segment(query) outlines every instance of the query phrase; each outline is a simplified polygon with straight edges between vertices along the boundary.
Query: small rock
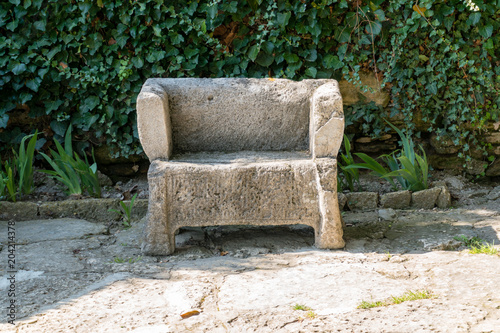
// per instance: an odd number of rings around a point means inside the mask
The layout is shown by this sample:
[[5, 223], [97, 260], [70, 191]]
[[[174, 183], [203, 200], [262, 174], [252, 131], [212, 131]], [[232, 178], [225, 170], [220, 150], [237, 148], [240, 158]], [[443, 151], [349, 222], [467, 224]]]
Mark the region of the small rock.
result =
[[383, 208], [404, 209], [410, 207], [411, 197], [411, 192], [406, 190], [404, 191], [400, 191], [388, 193], [381, 196], [381, 205]]
[[339, 209], [342, 211], [347, 201], [347, 196], [342, 193], [338, 193], [338, 199], [339, 205]]
[[451, 206], [451, 195], [445, 182], [443, 181], [438, 181], [433, 183], [433, 187], [442, 189], [438, 196], [436, 203], [437, 207], [441, 208], [442, 209], [447, 208]]
[[[489, 165], [486, 171], [485, 175], [488, 176], [492, 177], [493, 176], [500, 176], [500, 160], [498, 157], [493, 163]], [[500, 149], [497, 148], [497, 150], [500, 150]]]
[[462, 190], [464, 187], [465, 186], [463, 181], [460, 178], [452, 176], [448, 176], [450, 177], [445, 178], [445, 183], [448, 184], [451, 189], [458, 190]]
[[98, 170], [97, 173], [98, 179], [101, 186], [112, 186], [113, 184], [112, 180], [106, 175], [102, 173]]
[[412, 194], [412, 207], [419, 209], [432, 209], [435, 205], [438, 197], [441, 191], [441, 188], [433, 188], [419, 191]]
[[499, 198], [500, 198], [500, 186], [498, 186], [494, 188], [488, 193], [487, 198], [490, 200], [495, 200]]
[[389, 208], [387, 209], [379, 209], [378, 214], [381, 219], [388, 221], [394, 220], [397, 216], [396, 212], [393, 209]]
[[373, 210], [377, 208], [378, 204], [378, 193], [374, 192], [355, 192], [346, 194], [347, 200], [347, 205], [351, 211], [360, 211]]
[[372, 141], [373, 140], [369, 137], [363, 137], [356, 139], [356, 142], [359, 143], [368, 143]]

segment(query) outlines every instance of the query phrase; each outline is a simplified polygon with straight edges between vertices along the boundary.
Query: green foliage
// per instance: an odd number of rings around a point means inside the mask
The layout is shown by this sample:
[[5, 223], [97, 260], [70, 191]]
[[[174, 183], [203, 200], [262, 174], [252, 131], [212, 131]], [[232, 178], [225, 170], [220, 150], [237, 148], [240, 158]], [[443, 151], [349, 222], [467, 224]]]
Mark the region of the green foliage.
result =
[[433, 292], [426, 290], [422, 290], [412, 291], [410, 290], [399, 296], [392, 296], [388, 299], [384, 301], [377, 301], [373, 302], [363, 301], [358, 305], [357, 309], [368, 309], [376, 307], [381, 307], [386, 306], [403, 303], [403, 302], [424, 299], [432, 299], [437, 297]]
[[128, 205], [123, 202], [125, 201], [120, 201], [121, 210], [111, 209], [108, 210], [114, 212], [119, 213], [122, 218], [122, 221], [123, 225], [126, 229], [131, 227], [131, 216], [133, 209], [134, 204], [137, 196], [137, 192], [131, 199], [129, 204]]
[[338, 165], [340, 169], [338, 180], [338, 191], [341, 192], [342, 188], [347, 187], [352, 193], [356, 190], [360, 191], [359, 175], [359, 171], [355, 168], [347, 168], [347, 166], [355, 164], [354, 159], [351, 153], [351, 145], [348, 138], [344, 133], [344, 138], [343, 142], [344, 146], [344, 152], [340, 152], [340, 159], [338, 159]]
[[[167, 1], [151, 0], [135, 1], [85, 0], [73, 1], [11, 0], [0, 3], [0, 128], [6, 127], [12, 110], [18, 105], [27, 104], [31, 117], [48, 116], [51, 129], [57, 139], [61, 139], [67, 126], [73, 125], [78, 134], [95, 143], [105, 141], [116, 148], [116, 153], [124, 156], [141, 152], [135, 121], [135, 100], [144, 81], [151, 77], [275, 77], [297, 80], [311, 78], [344, 78], [361, 87], [359, 73], [364, 70], [375, 71], [383, 89], [389, 91], [391, 99], [388, 108], [365, 105], [346, 108], [347, 122], [363, 123], [363, 131], [372, 135], [379, 135], [386, 128], [381, 118], [399, 116], [412, 130], [428, 130], [449, 136], [458, 144], [462, 144], [464, 157], [472, 147], [485, 147], [476, 139], [490, 120], [498, 120], [500, 105], [499, 83], [500, 5], [499, 1], [476, 1], [480, 11], [473, 11], [460, 0], [420, 0], [418, 12], [411, 1], [365, 0], [357, 1], [335, 0], [302, 1], [280, 0], [233, 0]], [[0, 140], [9, 145], [15, 144], [16, 136], [7, 132], [21, 133], [22, 129], [12, 128], [0, 134]], [[423, 125], [415, 127], [416, 119]]]
[[97, 197], [101, 197], [101, 189], [97, 174], [97, 163], [90, 165], [85, 155], [85, 160], [81, 159], [77, 153], [73, 151], [71, 139], [71, 134], [72, 130], [70, 126], [66, 132], [64, 149], [57, 140], [54, 140], [58, 152], [51, 150], [52, 158], [42, 152], [41, 154], [54, 170], [43, 170], [42, 172], [46, 173], [56, 180], [63, 184], [67, 189], [68, 195], [81, 195], [86, 190], [92, 196]]
[[475, 254], [480, 254], [497, 255], [499, 254], [499, 250], [495, 247], [494, 243], [484, 243], [477, 246], [472, 246], [470, 249], [470, 253]]
[[499, 250], [495, 247], [494, 243], [487, 243], [482, 239], [478, 237], [474, 236], [469, 238], [464, 235], [456, 236], [455, 235], [454, 239], [461, 242], [465, 246], [469, 248], [469, 252], [473, 254], [484, 254], [495, 255], [499, 254]]
[[313, 310], [309, 307], [305, 305], [301, 304], [297, 304], [299, 303], [295, 304], [292, 308], [293, 310], [300, 311], [310, 311]]
[[[2, 163], [0, 163], [0, 198], [7, 194], [8, 199], [15, 202], [19, 196], [31, 194], [33, 187], [33, 162], [37, 139], [38, 132], [37, 131], [32, 135], [25, 136], [21, 141], [21, 144], [18, 153], [13, 149], [14, 158], [10, 161], [3, 162], [3, 171], [2, 168]], [[26, 147], [25, 141], [30, 139]]]
[[428, 188], [428, 171], [429, 167], [425, 152], [421, 146], [422, 157], [415, 152], [413, 140], [407, 135], [388, 122], [388, 123], [398, 134], [402, 142], [402, 147], [401, 151], [396, 151], [389, 155], [385, 154], [380, 157], [389, 168], [389, 170], [374, 159], [363, 153], [356, 153], [355, 155], [362, 159], [364, 163], [351, 164], [343, 168], [347, 170], [364, 169], [371, 170], [373, 174], [381, 178], [388, 180], [395, 191], [398, 187], [393, 179], [396, 179], [401, 187], [406, 190], [417, 191]]
[[471, 247], [478, 247], [485, 241], [480, 238], [475, 236], [469, 238], [464, 235], [459, 235], [461, 236], [455, 236], [454, 239], [461, 242], [463, 245], [470, 248]]

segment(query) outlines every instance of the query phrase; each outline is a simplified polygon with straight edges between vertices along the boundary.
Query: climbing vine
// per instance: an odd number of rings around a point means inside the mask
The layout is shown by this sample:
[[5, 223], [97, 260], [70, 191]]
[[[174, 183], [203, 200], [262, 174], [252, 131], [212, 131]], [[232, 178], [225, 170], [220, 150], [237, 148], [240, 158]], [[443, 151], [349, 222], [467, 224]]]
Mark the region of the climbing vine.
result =
[[70, 123], [83, 142], [97, 145], [105, 143], [114, 147], [116, 156], [141, 153], [135, 122], [135, 100], [144, 81], [151, 77], [272, 77], [293, 79], [324, 78], [346, 79], [364, 89], [359, 75], [364, 71], [374, 72], [382, 87], [391, 97], [386, 107], [366, 104], [345, 108], [349, 123], [358, 124], [366, 134], [377, 135], [385, 130], [384, 117], [398, 118], [413, 131], [433, 131], [463, 146], [463, 156], [470, 156], [471, 147], [482, 147], [487, 151], [478, 134], [487, 129], [491, 121], [498, 121], [500, 102], [500, 34], [500, 1], [422, 0], [412, 2], [404, 0], [326, 0], [306, 1], [278, 0], [201, 0], [181, 1], [145, 0], [8, 0], [0, 3], [0, 140], [6, 148], [32, 129], [17, 127], [8, 121], [16, 108], [23, 108], [32, 117], [48, 117], [48, 121], [39, 124], [42, 135], [49, 141], [54, 137], [61, 140]]

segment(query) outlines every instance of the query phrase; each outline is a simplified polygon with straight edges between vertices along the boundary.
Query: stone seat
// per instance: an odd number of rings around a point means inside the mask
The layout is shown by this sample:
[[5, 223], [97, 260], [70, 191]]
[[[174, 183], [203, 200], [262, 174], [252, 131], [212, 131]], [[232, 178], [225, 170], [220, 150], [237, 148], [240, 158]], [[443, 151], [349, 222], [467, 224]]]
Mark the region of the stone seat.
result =
[[342, 227], [337, 199], [337, 171], [336, 156], [342, 140], [344, 123], [341, 98], [336, 80], [306, 80], [299, 82], [277, 79], [151, 79], [146, 82], [137, 99], [138, 127], [141, 143], [151, 162], [148, 177], [150, 197], [142, 251], [151, 255], [167, 255], [175, 250], [175, 230], [185, 226], [246, 225], [270, 225], [303, 224], [314, 228], [317, 248], [341, 248], [345, 245], [342, 236]]

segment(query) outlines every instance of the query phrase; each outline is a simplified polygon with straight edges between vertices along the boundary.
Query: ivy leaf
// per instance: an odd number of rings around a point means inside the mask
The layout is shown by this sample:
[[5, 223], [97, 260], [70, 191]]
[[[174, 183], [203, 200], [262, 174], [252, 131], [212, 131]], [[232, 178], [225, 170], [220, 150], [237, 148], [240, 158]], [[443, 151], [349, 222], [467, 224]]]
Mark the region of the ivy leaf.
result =
[[249, 4], [253, 11], [256, 11], [261, 3], [262, 3], [262, 0], [247, 0], [248, 5]]
[[288, 64], [296, 63], [299, 62], [299, 57], [295, 54], [289, 53], [285, 53], [284, 56], [284, 58]]
[[317, 69], [314, 67], [310, 67], [305, 71], [305, 75], [309, 77], [316, 78], [317, 73]]
[[252, 45], [249, 50], [248, 55], [248, 56], [250, 60], [255, 61], [260, 50], [260, 47], [257, 45]]
[[5, 128], [7, 127], [8, 119], [9, 121], [9, 116], [8, 114], [4, 114], [0, 116], [0, 128]]
[[369, 22], [365, 27], [366, 31], [370, 34], [377, 35], [381, 32], [382, 26], [379, 22], [372, 21], [374, 22]]
[[419, 59], [424, 62], [429, 60], [429, 58], [427, 56], [423, 55], [419, 55]]
[[338, 56], [334, 56], [334, 55], [329, 54], [325, 56], [323, 60], [323, 65], [327, 68], [329, 68], [335, 70], [340, 68], [343, 67], [343, 62], [339, 60]]
[[58, 135], [62, 137], [64, 137], [65, 134], [67, 130], [67, 125], [65, 122], [61, 122], [56, 120], [52, 120], [50, 124], [51, 129]]
[[138, 57], [133, 57], [132, 60], [132, 64], [136, 67], [134, 68], [138, 68], [138, 69], [143, 67], [144, 63], [144, 62], [141, 56], [136, 56]]
[[88, 96], [84, 101], [81, 106], [80, 111], [84, 112], [93, 110], [98, 104], [99, 104], [100, 100], [98, 96]]
[[344, 58], [348, 47], [348, 44], [342, 44], [339, 48], [337, 52], [338, 57], [341, 62]]
[[46, 23], [42, 21], [36, 21], [33, 25], [36, 29], [41, 31], [45, 31], [45, 29]]
[[488, 50], [489, 50], [494, 48], [493, 39], [491, 39], [491, 38], [487, 40], [483, 45], [484, 48]]
[[38, 92], [39, 87], [42, 81], [40, 78], [36, 77], [34, 79], [26, 81], [26, 83], [25, 83], [27, 87], [36, 92]]
[[56, 101], [48, 101], [44, 103], [45, 107], [45, 110], [46, 114], [50, 114], [52, 112], [50, 111], [56, 110], [60, 107], [59, 106], [63, 104], [63, 101], [59, 100], [54, 100]]
[[385, 21], [385, 14], [383, 10], [379, 9], [378, 9], [374, 11], [374, 13], [376, 16], [379, 22], [380, 21]]
[[217, 3], [213, 3], [213, 4], [207, 7], [207, 13], [210, 18], [213, 19], [215, 18], [218, 12], [218, 7]]
[[18, 75], [22, 73], [27, 69], [26, 65], [22, 63], [18, 63], [17, 65], [12, 68], [12, 70], [11, 70], [14, 75]]
[[271, 55], [261, 51], [255, 60], [256, 63], [264, 67], [267, 67], [271, 65], [274, 61], [274, 56]]
[[427, 87], [427, 88], [431, 93], [435, 95], [436, 93], [437, 95], [437, 86], [436, 82], [434, 82], [430, 84]]
[[268, 41], [266, 41], [261, 44], [261, 49], [265, 51], [267, 53], [271, 55], [274, 49], [274, 44]]
[[474, 12], [472, 13], [471, 13], [468, 20], [467, 19], [467, 24], [470, 25], [476, 25], [479, 21], [481, 17], [481, 13], [479, 12]]
[[482, 37], [487, 38], [491, 37], [492, 35], [493, 30], [493, 26], [491, 25], [486, 25], [488, 26], [483, 26], [479, 28], [479, 33]]
[[285, 12], [287, 13], [278, 13], [277, 16], [277, 21], [279, 26], [283, 29], [286, 27], [291, 16], [291, 13], [289, 12]]
[[175, 32], [169, 32], [169, 34], [172, 44], [175, 45], [182, 43], [184, 41], [184, 37], [181, 35]]

